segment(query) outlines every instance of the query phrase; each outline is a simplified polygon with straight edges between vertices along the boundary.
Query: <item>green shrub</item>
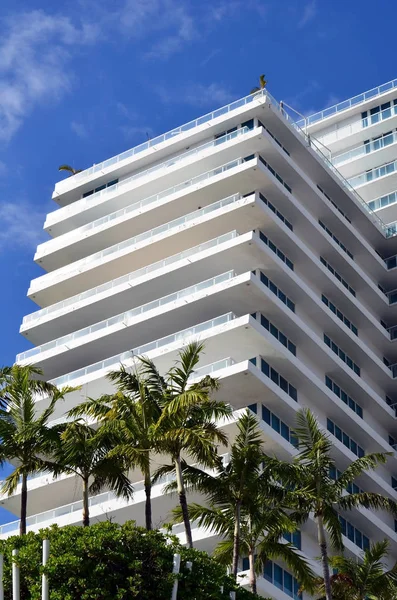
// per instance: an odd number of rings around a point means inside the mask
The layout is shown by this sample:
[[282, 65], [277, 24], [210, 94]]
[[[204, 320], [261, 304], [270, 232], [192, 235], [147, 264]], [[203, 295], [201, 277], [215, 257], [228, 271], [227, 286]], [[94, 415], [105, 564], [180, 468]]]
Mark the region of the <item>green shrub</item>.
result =
[[[4, 570], [5, 600], [11, 600], [12, 549], [19, 548], [17, 562], [21, 571], [21, 600], [41, 600], [42, 548], [42, 539], [50, 539], [50, 557], [45, 571], [49, 577], [50, 600], [170, 600], [173, 582], [172, 569], [174, 552], [181, 553], [181, 572], [179, 578], [178, 600], [226, 600], [233, 589], [237, 591], [237, 600], [253, 600], [255, 596], [243, 589], [237, 587], [231, 579], [225, 576], [224, 569], [204, 552], [187, 549], [179, 544], [175, 537], [164, 535], [156, 530], [149, 532], [130, 521], [121, 526], [111, 522], [103, 522], [85, 528], [74, 526], [60, 528], [55, 525], [36, 534], [31, 532], [22, 538], [16, 536], [0, 542], [0, 551], [4, 553]], [[186, 561], [193, 562], [192, 572], [186, 566]], [[220, 586], [224, 586], [224, 594], [220, 592]]]

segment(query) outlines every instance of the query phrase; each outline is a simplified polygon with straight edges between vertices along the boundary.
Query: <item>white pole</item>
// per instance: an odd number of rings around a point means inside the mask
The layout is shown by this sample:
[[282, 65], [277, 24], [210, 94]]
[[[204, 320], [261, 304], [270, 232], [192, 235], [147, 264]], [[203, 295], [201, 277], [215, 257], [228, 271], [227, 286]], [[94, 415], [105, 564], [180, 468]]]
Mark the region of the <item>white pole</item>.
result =
[[20, 600], [20, 573], [19, 568], [15, 562], [15, 558], [16, 558], [18, 554], [18, 550], [14, 549], [12, 552], [13, 559], [12, 568], [12, 596], [13, 600]]
[[194, 562], [188, 561], [186, 563], [186, 568], [190, 571], [192, 571], [193, 563]]
[[232, 591], [230, 593], [230, 600], [236, 600], [236, 592]]
[[174, 554], [173, 563], [173, 570], [172, 572], [175, 577], [175, 579], [172, 592], [171, 600], [177, 600], [178, 582], [178, 580], [176, 576], [179, 574], [180, 568], [180, 564], [181, 558], [180, 554]]
[[4, 572], [4, 555], [2, 554], [0, 554], [0, 600], [4, 600], [4, 584], [3, 580]]
[[[43, 540], [42, 551], [42, 562], [43, 568], [47, 564], [49, 556], [50, 544], [49, 540]], [[49, 600], [49, 584], [47, 575], [43, 574], [42, 577], [42, 600]]]

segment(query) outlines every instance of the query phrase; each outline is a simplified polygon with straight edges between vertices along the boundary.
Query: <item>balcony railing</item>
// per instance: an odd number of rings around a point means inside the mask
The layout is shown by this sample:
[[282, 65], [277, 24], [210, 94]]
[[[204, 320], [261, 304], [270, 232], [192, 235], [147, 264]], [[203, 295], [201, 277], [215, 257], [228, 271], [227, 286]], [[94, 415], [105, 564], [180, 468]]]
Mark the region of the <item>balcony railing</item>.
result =
[[51, 383], [58, 386], [69, 384], [70, 382], [95, 372], [106, 369], [110, 371], [115, 368], [124, 361], [146, 354], [151, 351], [184, 340], [189, 337], [197, 335], [214, 328], [225, 324], [237, 318], [234, 313], [230, 312], [220, 316], [180, 331], [176, 333], [148, 343], [129, 351], [125, 352], [95, 363], [52, 380]]
[[390, 145], [397, 141], [397, 132], [392, 132], [382, 137], [377, 139], [361, 145], [351, 150], [338, 155], [332, 157], [332, 161], [335, 166], [337, 166], [348, 161], [351, 161], [381, 149]]
[[[209, 148], [215, 147], [248, 132], [248, 127], [244, 127], [197, 147], [166, 161], [134, 174], [114, 184], [77, 201], [81, 209], [84, 209], [95, 203], [98, 198], [112, 193], [119, 190], [137, 180], [152, 174], [163, 169], [166, 169], [184, 161], [186, 159], [199, 154]], [[73, 209], [74, 204], [68, 206], [61, 210], [66, 214]], [[89, 229], [91, 224], [88, 225]]]
[[256, 99], [267, 95], [267, 90], [261, 90], [255, 94], [251, 94], [240, 99], [232, 102], [227, 105], [191, 121], [170, 131], [145, 142], [133, 148], [123, 152], [113, 157], [95, 165], [79, 173], [74, 176], [74, 181], [80, 181], [91, 175], [134, 156], [146, 150], [175, 137], [176, 136], [196, 128], [215, 119], [231, 112], [248, 104], [253, 103]]
[[304, 120], [297, 121], [300, 128], [306, 124], [312, 124], [322, 120], [333, 115], [364, 103], [371, 99], [381, 95], [390, 90], [397, 88], [397, 78], [391, 81], [360, 94], [349, 99], [336, 104], [330, 107], [311, 115]]
[[232, 270], [168, 295], [161, 298], [94, 324], [26, 351], [17, 355], [16, 359], [18, 363], [54, 348], [58, 348], [76, 340], [81, 340], [84, 344], [84, 338], [100, 331], [105, 330], [122, 322], [126, 326], [130, 326], [130, 321], [150, 311], [178, 300], [215, 286], [231, 279], [237, 274]]
[[355, 188], [384, 176], [388, 175], [397, 171], [397, 161], [395, 160], [388, 163], [360, 174], [348, 180], [350, 184]]
[[[55, 283], [61, 280], [66, 276], [72, 276], [81, 272], [81, 268], [87, 264], [102, 263], [102, 259], [118, 252], [132, 247], [139, 243], [150, 240], [156, 236], [177, 228], [193, 220], [224, 207], [237, 202], [243, 198], [239, 193], [209, 205], [203, 208], [146, 231], [133, 237], [95, 253], [59, 269], [51, 273], [48, 273], [36, 279], [35, 284], [45, 278], [45, 281]], [[219, 173], [230, 169], [244, 162], [244, 159], [239, 159], [220, 168]]]
[[71, 306], [91, 297], [102, 294], [108, 290], [132, 281], [147, 274], [155, 271], [186, 258], [217, 246], [239, 236], [235, 230], [184, 251], [176, 254], [137, 270], [90, 289], [74, 296], [25, 316], [23, 319], [23, 325], [27, 324], [40, 319], [50, 314], [55, 313], [69, 306]]

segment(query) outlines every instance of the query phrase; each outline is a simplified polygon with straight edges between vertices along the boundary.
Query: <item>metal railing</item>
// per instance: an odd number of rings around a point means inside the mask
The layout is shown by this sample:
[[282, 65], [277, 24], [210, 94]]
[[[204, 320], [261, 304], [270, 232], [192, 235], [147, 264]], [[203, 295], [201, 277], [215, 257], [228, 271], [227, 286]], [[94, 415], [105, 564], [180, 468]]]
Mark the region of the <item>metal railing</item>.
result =
[[61, 347], [75, 340], [81, 340], [90, 335], [107, 329], [115, 325], [122, 323], [126, 327], [130, 325], [130, 321], [147, 312], [151, 311], [188, 296], [215, 286], [231, 279], [237, 275], [233, 269], [229, 271], [168, 295], [112, 317], [48, 342], [19, 354], [16, 357], [17, 362], [21, 362], [27, 359], [52, 349]]
[[203, 150], [220, 145], [225, 142], [235, 138], [250, 131], [248, 127], [244, 127], [217, 139], [213, 140], [161, 163], [153, 166], [143, 171], [140, 171], [126, 178], [121, 180], [114, 184], [80, 199], [73, 203], [65, 207], [60, 209], [53, 214], [56, 216], [62, 216], [67, 215], [71, 212], [75, 212], [77, 205], [80, 211], [95, 203], [97, 199], [119, 190], [137, 180], [152, 174], [163, 169], [166, 169], [184, 161], [187, 158], [200, 154]]
[[119, 277], [81, 293], [25, 316], [22, 321], [23, 325], [30, 323], [50, 314], [55, 313], [65, 308], [89, 298], [103, 293], [111, 289], [124, 284], [129, 283], [138, 278], [148, 274], [191, 256], [199, 253], [238, 237], [238, 232], [234, 230], [218, 237], [156, 262], [125, 275]]
[[390, 90], [397, 88], [397, 79], [393, 80], [346, 100], [338, 103], [330, 107], [309, 116], [304, 120], [298, 121], [298, 125], [301, 126], [305, 124], [313, 124], [326, 118], [333, 115], [364, 103], [369, 100], [381, 95]]
[[392, 132], [382, 137], [363, 144], [351, 150], [338, 155], [332, 156], [332, 162], [336, 167], [342, 163], [356, 159], [386, 147], [396, 142], [397, 140], [397, 132]]
[[51, 383], [58, 386], [65, 385], [75, 380], [97, 371], [115, 369], [120, 363], [148, 353], [153, 350], [184, 340], [189, 337], [200, 334], [211, 329], [225, 324], [237, 318], [233, 311], [188, 328], [141, 346], [98, 362], [51, 380]]
[[349, 179], [349, 182], [354, 188], [370, 182], [393, 173], [397, 171], [397, 159], [383, 165], [364, 172], [356, 176]]
[[[66, 277], [70, 277], [81, 272], [81, 268], [87, 264], [98, 263], [102, 263], [102, 259], [118, 252], [131, 248], [137, 244], [143, 242], [150, 240], [156, 236], [177, 228], [191, 221], [225, 206], [232, 204], [243, 198], [239, 193], [206, 206], [202, 209], [198, 210], [146, 231], [133, 237], [108, 247], [100, 251], [60, 268], [55, 271], [34, 279], [34, 288], [36, 289], [38, 283], [45, 281], [49, 285], [60, 281]], [[245, 159], [238, 159], [219, 168], [217, 175], [243, 163]], [[214, 175], [213, 170], [210, 174]]]
[[73, 176], [73, 181], [80, 181], [91, 175], [134, 156], [150, 148], [153, 148], [159, 144], [211, 121], [255, 101], [259, 97], [266, 96], [267, 92], [265, 89], [232, 102], [224, 106], [191, 121], [170, 131], [156, 137], [93, 166]]

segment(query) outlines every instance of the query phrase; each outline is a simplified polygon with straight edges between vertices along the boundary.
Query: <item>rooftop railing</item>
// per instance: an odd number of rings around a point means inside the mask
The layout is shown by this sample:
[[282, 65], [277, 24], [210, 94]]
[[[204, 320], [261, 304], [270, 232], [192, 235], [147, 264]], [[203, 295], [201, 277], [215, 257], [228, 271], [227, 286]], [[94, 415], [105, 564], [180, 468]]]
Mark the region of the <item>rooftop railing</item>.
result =
[[237, 237], [239, 233], [235, 230], [218, 237], [156, 262], [137, 270], [90, 289], [80, 294], [75, 295], [53, 305], [46, 307], [28, 315], [23, 318], [23, 325], [27, 324], [59, 311], [91, 297], [101, 294], [111, 289], [133, 281], [138, 278], [196, 254], [206, 250], [210, 249]]
[[51, 383], [57, 386], [65, 385], [75, 380], [97, 371], [115, 369], [120, 363], [148, 353], [149, 352], [185, 339], [192, 336], [197, 335], [214, 328], [225, 324], [237, 318], [233, 311], [196, 325], [185, 329], [173, 334], [135, 348], [131, 350], [114, 356], [77, 370], [52, 380]]
[[[187, 158], [192, 156], [196, 156], [206, 149], [220, 145], [249, 131], [249, 127], [244, 127], [214, 140], [213, 140], [161, 163], [153, 166], [143, 171], [140, 171], [112, 185], [80, 199], [73, 203], [55, 212], [54, 215], [68, 214], [68, 212], [74, 211], [77, 203], [81, 210], [86, 208], [95, 203], [97, 199], [119, 190], [137, 180], [152, 174], [156, 172], [170, 167], [182, 162]], [[91, 223], [86, 227], [90, 228]]]
[[232, 270], [211, 278], [143, 305], [94, 324], [31, 349], [17, 355], [16, 360], [20, 362], [48, 351], [55, 348], [58, 348], [78, 339], [84, 342], [83, 338], [111, 327], [120, 323], [129, 326], [131, 320], [147, 312], [176, 301], [229, 280], [235, 276], [235, 271]]
[[154, 148], [159, 144], [171, 139], [180, 134], [191, 130], [246, 105], [254, 102], [259, 97], [266, 96], [267, 90], [261, 90], [255, 94], [251, 94], [204, 115], [170, 131], [158, 136], [113, 157], [95, 165], [73, 176], [73, 180], [77, 182], [91, 175], [134, 156], [150, 148]]
[[305, 124], [312, 124], [322, 120], [333, 115], [364, 103], [393, 89], [397, 88], [397, 79], [393, 80], [346, 100], [311, 115], [304, 120], [298, 121], [298, 125], [302, 126]]

